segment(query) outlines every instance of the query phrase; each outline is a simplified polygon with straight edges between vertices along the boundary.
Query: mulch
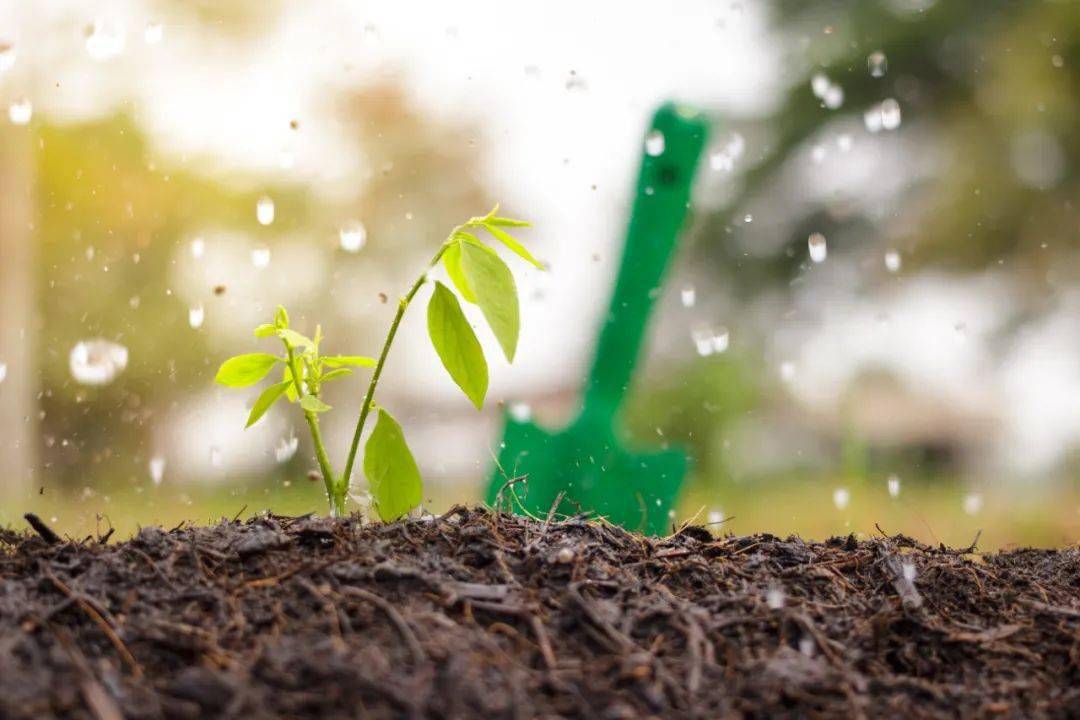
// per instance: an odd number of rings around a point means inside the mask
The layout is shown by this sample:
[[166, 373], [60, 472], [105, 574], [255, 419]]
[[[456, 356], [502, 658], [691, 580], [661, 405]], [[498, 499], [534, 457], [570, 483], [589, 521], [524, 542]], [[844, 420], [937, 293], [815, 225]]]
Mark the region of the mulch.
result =
[[905, 537], [835, 538], [822, 543], [766, 535], [718, 537], [696, 526], [659, 540], [579, 518], [545, 522], [458, 507], [443, 515], [389, 524], [272, 516], [171, 529], [145, 528], [127, 542], [61, 539], [39, 522], [35, 533], [0, 530], [0, 718], [536, 718], [799, 718], [1080, 717], [1080, 549], [1018, 550], [991, 554], [927, 547]]

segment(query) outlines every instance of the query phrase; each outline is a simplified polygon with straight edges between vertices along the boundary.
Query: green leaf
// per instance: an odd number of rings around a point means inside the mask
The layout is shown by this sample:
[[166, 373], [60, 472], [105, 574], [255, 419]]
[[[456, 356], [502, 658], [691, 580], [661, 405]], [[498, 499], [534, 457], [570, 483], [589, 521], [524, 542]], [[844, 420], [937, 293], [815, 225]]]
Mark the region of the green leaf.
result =
[[303, 410], [307, 412], [320, 413], [325, 412], [333, 408], [318, 398], [312, 395], [304, 395], [301, 399], [300, 403]]
[[508, 227], [531, 227], [531, 223], [527, 221], [513, 219], [493, 216], [486, 219], [486, 224], [495, 226]]
[[216, 382], [231, 387], [246, 387], [259, 382], [267, 375], [276, 362], [280, 363], [281, 359], [273, 355], [265, 353], [251, 353], [232, 357], [222, 364], [215, 378]]
[[295, 349], [303, 347], [308, 348], [313, 347], [313, 341], [302, 334], [286, 328], [279, 328], [277, 332], [278, 337], [282, 339], [288, 347]]
[[279, 305], [277, 308], [275, 315], [275, 326], [279, 329], [285, 329], [289, 327], [289, 319], [287, 311], [284, 307]]
[[322, 375], [321, 382], [325, 382], [352, 374], [352, 370], [348, 368], [338, 368], [326, 373]]
[[286, 364], [283, 371], [283, 380], [288, 381], [290, 384], [286, 391], [287, 398], [291, 402], [296, 402], [298, 398], [295, 385], [290, 367]]
[[254, 329], [254, 335], [259, 338], [271, 337], [276, 335], [278, 327], [270, 324], [263, 324]]
[[373, 358], [364, 356], [325, 356], [321, 358], [324, 365], [331, 367], [342, 367], [346, 366], [359, 367], [374, 367], [377, 361]]
[[475, 304], [477, 300], [475, 294], [465, 278], [461, 266], [462, 258], [461, 241], [459, 240], [451, 244], [443, 254], [443, 264], [452, 283], [466, 301]]
[[270, 386], [263, 391], [257, 399], [250, 413], [246, 424], [245, 429], [250, 427], [255, 424], [286, 391], [292, 384], [292, 380], [287, 380]]
[[454, 381], [477, 408], [481, 410], [488, 385], [488, 368], [482, 349], [453, 292], [440, 282], [436, 281], [435, 288], [428, 306], [428, 330], [432, 343], [444, 366]]
[[365, 446], [364, 469], [377, 512], [382, 520], [388, 522], [403, 516], [419, 505], [422, 499], [422, 482], [418, 468], [404, 438], [400, 425], [385, 411], [380, 409], [376, 425]]
[[519, 256], [539, 269], [544, 270], [544, 265], [534, 258], [530, 252], [518, 241], [508, 233], [493, 224], [489, 224], [484, 227], [488, 232], [512, 251]]
[[466, 279], [475, 292], [478, 305], [500, 345], [508, 361], [513, 361], [518, 340], [520, 324], [518, 297], [513, 276], [506, 264], [493, 252], [466, 242], [461, 244], [462, 256], [462, 270]]

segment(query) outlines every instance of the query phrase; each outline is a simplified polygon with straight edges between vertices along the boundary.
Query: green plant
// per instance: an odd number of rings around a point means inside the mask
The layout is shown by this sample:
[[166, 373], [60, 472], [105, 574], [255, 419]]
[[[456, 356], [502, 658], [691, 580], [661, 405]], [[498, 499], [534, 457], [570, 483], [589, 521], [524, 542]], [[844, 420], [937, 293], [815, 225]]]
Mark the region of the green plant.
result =
[[[481, 230], [539, 269], [544, 268], [505, 228], [529, 226], [527, 222], [497, 216], [498, 206], [485, 216], [474, 217], [454, 228], [405, 296], [401, 298], [378, 357], [321, 355], [322, 331], [319, 325], [311, 339], [290, 328], [287, 311], [279, 306], [272, 324], [259, 325], [253, 333], [259, 338], [277, 337], [284, 346], [284, 354], [254, 353], [235, 356], [222, 363], [215, 381], [230, 387], [247, 387], [263, 381], [279, 363], [283, 366], [283, 380], [266, 388], [258, 397], [247, 418], [247, 428], [253, 425], [282, 397], [299, 404], [308, 425], [333, 516], [342, 516], [362, 433], [371, 410], [378, 410], [377, 422], [365, 445], [363, 465], [376, 511], [384, 521], [397, 519], [419, 505], [423, 493], [420, 473], [398, 422], [382, 407], [375, 405], [375, 392], [404, 313], [440, 263], [460, 297], [479, 308], [508, 361], [513, 362], [519, 335], [519, 302], [513, 274], [497, 253], [470, 230]], [[463, 313], [457, 297], [447, 285], [435, 279], [427, 316], [429, 337], [447, 372], [477, 409], [482, 408], [488, 385], [488, 366], [479, 341]], [[320, 398], [326, 382], [351, 375], [354, 368], [374, 368], [361, 407], [342, 475], [335, 474], [322, 439], [318, 416], [332, 408]]]

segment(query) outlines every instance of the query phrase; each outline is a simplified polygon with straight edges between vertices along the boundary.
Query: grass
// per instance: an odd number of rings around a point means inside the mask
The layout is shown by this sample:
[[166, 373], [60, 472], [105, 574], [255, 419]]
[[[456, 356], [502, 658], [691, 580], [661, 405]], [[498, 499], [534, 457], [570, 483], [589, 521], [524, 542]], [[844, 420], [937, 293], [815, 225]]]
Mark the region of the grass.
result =
[[[1024, 545], [1059, 546], [1080, 543], [1080, 489], [1075, 484], [1061, 488], [1005, 486], [982, 491], [983, 506], [975, 516], [963, 510], [968, 488], [954, 483], [905, 484], [898, 498], [890, 497], [884, 483], [819, 480], [793, 483], [772, 482], [730, 486], [717, 494], [689, 493], [680, 504], [680, 520], [696, 516], [696, 522], [705, 523], [709, 510], [721, 509], [728, 519], [718, 530], [740, 534], [767, 532], [782, 536], [794, 533], [810, 540], [834, 535], [873, 534], [876, 523], [889, 533], [902, 532], [929, 543], [941, 542], [954, 547], [967, 546], [981, 528], [980, 549], [987, 550]], [[172, 527], [182, 522], [205, 523], [224, 517], [247, 517], [268, 509], [281, 514], [325, 513], [326, 497], [322, 484], [300, 479], [287, 484], [231, 481], [228, 486], [121, 486], [106, 492], [91, 491], [63, 493], [48, 490], [23, 502], [7, 502], [0, 506], [0, 526], [24, 527], [23, 512], [35, 512], [60, 533], [79, 538], [114, 527], [117, 537], [124, 538], [146, 524]], [[479, 502], [479, 487], [475, 483], [430, 483], [424, 507], [437, 513], [460, 501]], [[850, 504], [841, 511], [833, 503], [833, 490], [842, 485], [850, 491]]]

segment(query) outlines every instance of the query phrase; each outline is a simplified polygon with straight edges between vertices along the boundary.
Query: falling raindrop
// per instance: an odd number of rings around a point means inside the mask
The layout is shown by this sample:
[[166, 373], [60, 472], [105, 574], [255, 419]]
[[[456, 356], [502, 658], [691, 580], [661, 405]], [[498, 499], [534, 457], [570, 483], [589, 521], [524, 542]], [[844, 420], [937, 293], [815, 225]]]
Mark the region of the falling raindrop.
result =
[[340, 245], [341, 249], [347, 252], [355, 253], [362, 249], [366, 242], [366, 228], [360, 221], [352, 220], [342, 226], [339, 232]]
[[6, 379], [7, 373], [7, 364], [3, 362], [0, 362], [0, 384]]
[[808, 246], [810, 259], [815, 263], [821, 263], [827, 258], [827, 242], [825, 236], [820, 233], [813, 233], [808, 238]]
[[680, 292], [680, 298], [682, 306], [686, 308], [689, 308], [694, 306], [696, 302], [696, 289], [692, 286], [684, 286]]
[[796, 373], [796, 367], [794, 362], [788, 361], [781, 362], [780, 371], [781, 379], [788, 384], [794, 380]]
[[509, 405], [509, 413], [511, 418], [517, 422], [526, 422], [530, 420], [532, 416], [532, 408], [528, 403], [520, 402], [514, 402]]
[[823, 73], [814, 73], [811, 79], [811, 88], [814, 95], [820, 99], [822, 99], [828, 91], [832, 84], [828, 77]]
[[123, 52], [125, 44], [125, 29], [119, 25], [99, 19], [86, 28], [85, 48], [91, 58], [97, 61], [103, 61], [116, 57]]
[[645, 151], [647, 155], [654, 157], [660, 156], [665, 151], [665, 137], [661, 131], [654, 129], [646, 133], [645, 142]]
[[884, 256], [884, 261], [886, 269], [891, 273], [896, 273], [901, 269], [902, 263], [901, 255], [894, 249], [889, 249]]
[[910, 581], [914, 581], [917, 576], [917, 569], [914, 563], [909, 561], [902, 562], [902, 575], [905, 580]]
[[894, 498], [899, 497], [901, 486], [901, 480], [896, 474], [888, 476], [887, 485], [889, 495]]
[[149, 470], [151, 478], [154, 484], [158, 486], [162, 482], [166, 465], [166, 459], [160, 456], [155, 456], [149, 460]]
[[202, 237], [197, 237], [191, 241], [190, 248], [192, 257], [196, 259], [200, 259], [203, 257], [205, 250], [205, 242]]
[[748, 224], [752, 223], [754, 218], [752, 214], [748, 213], [743, 218], [745, 223]]
[[110, 383], [127, 367], [129, 355], [127, 347], [102, 339], [98, 338], [78, 342], [69, 353], [69, 369], [76, 382], [85, 385], [98, 386]]
[[880, 107], [881, 121], [881, 127], [886, 130], [893, 130], [897, 128], [901, 125], [901, 110], [898, 102], [892, 98], [888, 98], [882, 102]]
[[299, 444], [299, 438], [291, 433], [288, 437], [284, 437], [280, 439], [275, 448], [275, 458], [277, 462], [282, 463], [286, 462], [292, 458], [296, 454]]
[[256, 213], [257, 221], [262, 225], [267, 226], [274, 222], [275, 214], [275, 207], [273, 199], [267, 196], [260, 197], [256, 204]]
[[720, 509], [709, 510], [707, 517], [707, 521], [709, 525], [717, 525], [724, 522], [724, 514]]
[[151, 45], [158, 44], [163, 39], [163, 25], [159, 22], [151, 22], [146, 25], [144, 29], [144, 40], [146, 44]]
[[837, 136], [837, 145], [840, 151], [845, 153], [851, 150], [853, 143], [852, 136], [848, 133], [843, 133]]
[[736, 161], [741, 157], [745, 149], [745, 141], [742, 135], [736, 132], [732, 134], [729, 140], [711, 153], [709, 158], [711, 168], [715, 170], [726, 172], [730, 172], [734, 169]]
[[963, 509], [966, 514], [971, 515], [975, 515], [979, 513], [983, 506], [983, 497], [977, 493], [973, 493], [966, 495], [963, 501]]
[[844, 510], [848, 505], [850, 501], [850, 493], [848, 489], [844, 488], [836, 488], [833, 493], [833, 503], [838, 510]]
[[222, 452], [220, 448], [216, 446], [212, 446], [210, 449], [210, 462], [213, 467], [220, 467], [222, 464]]
[[14, 46], [9, 43], [0, 43], [0, 73], [6, 72], [12, 68], [16, 61], [16, 51]]
[[266, 268], [269, 264], [271, 258], [270, 249], [264, 246], [260, 246], [251, 250], [251, 261], [253, 266], [258, 269]]
[[842, 87], [838, 84], [831, 84], [821, 98], [826, 108], [833, 110], [838, 109], [843, 105], [844, 97], [844, 92]]
[[786, 600], [786, 596], [784, 590], [777, 586], [771, 586], [766, 593], [766, 602], [769, 608], [774, 610], [778, 610], [784, 607]]
[[189, 308], [188, 317], [190, 327], [194, 329], [199, 329], [203, 325], [205, 317], [205, 311], [202, 304], [198, 304]]
[[25, 125], [29, 123], [31, 119], [33, 111], [33, 106], [29, 99], [24, 97], [12, 103], [9, 107], [8, 112], [11, 123], [17, 125]]
[[871, 133], [879, 133], [882, 129], [882, 117], [880, 105], [875, 105], [864, 112], [864, 124], [867, 131]]
[[887, 57], [882, 51], [874, 51], [868, 56], [867, 61], [869, 73], [871, 77], [878, 78], [883, 77], [886, 73], [888, 68]]
[[801, 654], [807, 657], [811, 657], [815, 654], [816, 646], [814, 641], [809, 635], [805, 635], [800, 638], [798, 646]]

